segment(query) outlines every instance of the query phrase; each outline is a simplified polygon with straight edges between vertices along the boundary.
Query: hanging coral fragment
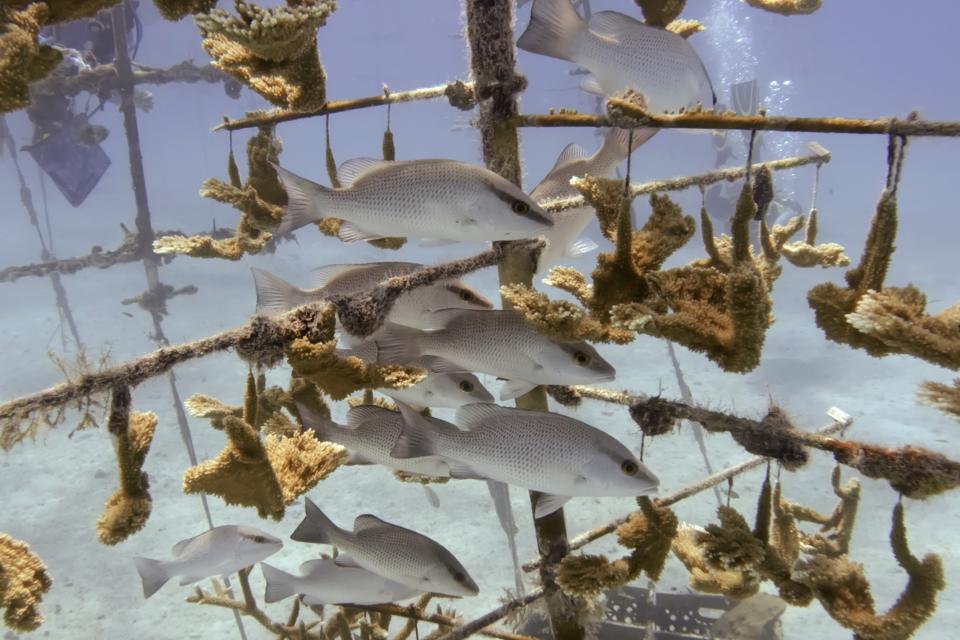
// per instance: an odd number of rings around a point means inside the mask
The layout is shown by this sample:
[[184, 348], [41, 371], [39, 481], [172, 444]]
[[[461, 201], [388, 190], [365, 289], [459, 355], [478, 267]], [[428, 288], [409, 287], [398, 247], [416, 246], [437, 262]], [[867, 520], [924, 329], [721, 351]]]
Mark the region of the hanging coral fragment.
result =
[[325, 84], [326, 76], [317, 51], [317, 31], [336, 8], [335, 0], [287, 0], [285, 7], [263, 8], [243, 0], [235, 0], [236, 16], [218, 8], [195, 19], [203, 38], [203, 46], [213, 59], [213, 65], [231, 74], [273, 104], [294, 111], [318, 110], [326, 101]]
[[50, 589], [52, 582], [47, 573], [47, 568], [36, 554], [31, 552], [28, 545], [0, 532], [0, 609], [4, 610], [4, 624], [15, 631], [32, 631], [38, 628], [44, 619], [39, 612], [39, 607], [43, 594]]
[[222, 239], [203, 234], [187, 237], [179, 235], [170, 235], [155, 239], [153, 247], [157, 254], [180, 254], [203, 258], [218, 258], [237, 260], [247, 253], [256, 254], [264, 249], [281, 219], [287, 200], [286, 193], [279, 181], [272, 163], [278, 162], [281, 144], [273, 134], [273, 126], [263, 126], [247, 143], [248, 176], [246, 184], [242, 184], [238, 168], [231, 149], [228, 158], [229, 183], [213, 178], [206, 179], [200, 191], [201, 195], [233, 206], [241, 215], [233, 237]]
[[48, 23], [50, 12], [45, 4], [35, 2], [20, 12], [6, 5], [0, 6], [0, 113], [15, 111], [30, 105], [29, 83], [43, 78], [55, 68], [62, 59], [62, 54], [53, 47], [38, 44], [37, 36], [41, 28]]

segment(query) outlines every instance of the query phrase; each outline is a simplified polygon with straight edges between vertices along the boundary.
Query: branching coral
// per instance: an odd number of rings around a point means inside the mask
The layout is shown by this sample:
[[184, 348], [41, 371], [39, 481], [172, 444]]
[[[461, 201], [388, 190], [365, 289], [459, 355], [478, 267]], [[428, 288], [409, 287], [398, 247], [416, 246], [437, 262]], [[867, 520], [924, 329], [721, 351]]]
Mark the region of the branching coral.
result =
[[28, 545], [0, 532], [0, 609], [5, 609], [4, 621], [7, 626], [18, 631], [32, 631], [39, 627], [43, 619], [38, 609], [43, 595], [50, 589], [52, 582], [47, 573], [46, 567], [38, 556], [31, 552]]
[[602, 324], [588, 314], [586, 310], [568, 301], [552, 301], [544, 294], [522, 284], [510, 284], [501, 287], [501, 295], [528, 323], [540, 333], [559, 341], [571, 341], [586, 340], [598, 342], [613, 342], [619, 344], [626, 344], [634, 339], [632, 332]]
[[[824, 268], [834, 266], [847, 266], [851, 262], [844, 252], [844, 247], [835, 243], [815, 244], [818, 227], [818, 214], [817, 209], [811, 209], [805, 224], [805, 236], [803, 240], [788, 243], [782, 242], [779, 247], [779, 253], [788, 261], [795, 266], [806, 267], [820, 266]], [[792, 224], [797, 218], [793, 218], [788, 225]], [[792, 230], [788, 236], [792, 234]]]
[[918, 392], [918, 396], [921, 402], [928, 404], [937, 408], [960, 421], [960, 377], [953, 380], [953, 386], [930, 381], [923, 382]]
[[767, 11], [787, 16], [792, 15], [801, 15], [810, 14], [821, 8], [821, 0], [744, 0], [748, 5]]
[[820, 531], [812, 535], [804, 533], [799, 534], [799, 542], [808, 546], [811, 552], [830, 557], [837, 557], [848, 553], [860, 499], [860, 482], [855, 478], [851, 478], [844, 486], [840, 484], [841, 470], [839, 465], [834, 468], [831, 477], [833, 490], [839, 501], [830, 515], [825, 516], [808, 507], [790, 502], [781, 497], [779, 484], [775, 498], [775, 507], [786, 518], [816, 523], [821, 525]]
[[129, 412], [129, 391], [125, 388], [114, 391], [108, 425], [114, 439], [121, 486], [108, 500], [96, 526], [98, 539], [105, 545], [115, 545], [143, 528], [151, 512], [152, 505], [147, 474], [141, 470], [157, 425], [157, 416], [152, 413]]
[[636, 0], [642, 11], [646, 23], [652, 26], [667, 27], [682, 11], [685, 5], [686, 0]]
[[216, 411], [216, 420], [228, 438], [228, 445], [214, 458], [189, 469], [184, 473], [183, 484], [185, 493], [205, 493], [220, 496], [226, 503], [255, 507], [260, 517], [278, 520], [283, 517], [285, 507], [331, 473], [346, 460], [347, 454], [343, 447], [329, 442], [318, 442], [312, 431], [307, 430], [288, 436], [269, 435], [263, 441], [254, 425], [258, 423], [259, 403], [255, 380], [248, 376], [243, 419]]
[[30, 104], [29, 83], [44, 77], [58, 65], [62, 58], [62, 54], [52, 47], [38, 44], [37, 38], [39, 31], [50, 19], [51, 12], [47, 5], [42, 3], [33, 3], [21, 11], [17, 11], [7, 6], [0, 6], [0, 113], [8, 112], [23, 108]]
[[217, 4], [217, 0], [153, 0], [160, 14], [165, 18], [169, 20], [180, 20], [190, 14], [206, 13], [212, 10]]
[[263, 250], [283, 215], [283, 208], [287, 202], [287, 196], [271, 163], [277, 163], [281, 147], [270, 126], [264, 126], [247, 143], [248, 175], [246, 184], [241, 184], [239, 172], [231, 149], [228, 159], [229, 184], [213, 178], [204, 181], [200, 195], [231, 205], [241, 213], [233, 238], [216, 239], [208, 235], [185, 236], [171, 235], [154, 240], [154, 251], [159, 254], [182, 254], [204, 258], [221, 258], [237, 260], [247, 253], [255, 254]]
[[794, 573], [794, 579], [810, 586], [828, 613], [841, 625], [854, 631], [856, 640], [906, 640], [935, 612], [937, 593], [945, 588], [942, 560], [936, 554], [929, 554], [920, 560], [911, 553], [908, 544], [902, 504], [896, 504], [893, 513], [893, 522], [890, 539], [894, 557], [908, 575], [907, 586], [892, 607], [884, 614], [877, 615], [869, 583], [863, 573], [863, 567], [844, 556], [835, 559], [825, 555], [817, 555], [799, 563]]
[[238, 16], [216, 9], [205, 15], [196, 16], [196, 21], [203, 37], [203, 46], [214, 60], [213, 64], [245, 83], [273, 104], [295, 111], [308, 111], [320, 108], [326, 101], [325, 84], [326, 76], [318, 57], [316, 33], [336, 7], [336, 0], [288, 0], [287, 6], [265, 9], [243, 0], [234, 0]]

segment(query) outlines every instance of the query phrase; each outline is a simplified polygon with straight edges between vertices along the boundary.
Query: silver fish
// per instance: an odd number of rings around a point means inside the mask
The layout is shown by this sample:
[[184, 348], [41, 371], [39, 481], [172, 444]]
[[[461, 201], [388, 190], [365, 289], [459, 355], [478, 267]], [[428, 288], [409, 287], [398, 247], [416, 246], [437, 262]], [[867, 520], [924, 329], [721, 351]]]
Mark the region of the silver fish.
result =
[[[454, 408], [467, 404], [478, 402], [492, 402], [494, 398], [475, 375], [468, 372], [449, 372], [451, 365], [442, 359], [434, 356], [422, 356], [408, 364], [424, 369], [428, 374], [421, 382], [404, 389], [380, 389], [382, 393], [394, 399], [405, 403], [420, 411], [427, 407], [442, 408]], [[377, 347], [375, 342], [370, 341], [348, 350], [337, 350], [337, 355], [358, 357], [366, 362], [377, 362]]]
[[572, 496], [637, 496], [657, 491], [658, 479], [623, 444], [604, 432], [582, 422], [561, 414], [500, 407], [496, 405], [479, 403], [462, 407], [455, 413], [458, 429], [437, 429], [437, 419], [428, 419], [407, 407], [401, 407], [406, 424], [390, 455], [398, 458], [442, 455], [450, 467], [451, 477], [488, 478], [546, 494], [535, 504], [535, 517], [541, 517], [554, 511]]
[[528, 325], [522, 317], [513, 311], [501, 310], [481, 311], [443, 310], [431, 314], [430, 318], [436, 330], [426, 332], [396, 325], [388, 325], [375, 338], [379, 362], [406, 363], [426, 355], [437, 356], [451, 363], [457, 370], [490, 374], [509, 380], [500, 393], [501, 400], [516, 397], [541, 384], [578, 384], [614, 380], [615, 372], [613, 366], [603, 359], [591, 345], [585, 342], [560, 343], [547, 338]]
[[[303, 304], [317, 302], [336, 295], [349, 295], [369, 289], [392, 277], [405, 275], [423, 268], [423, 264], [404, 262], [373, 262], [375, 263], [329, 265], [316, 270], [317, 289], [300, 289], [269, 272], [252, 268], [257, 296], [257, 315], [276, 315]], [[416, 327], [426, 326], [422, 318], [436, 310], [450, 308], [475, 309], [492, 309], [492, 303], [460, 279], [441, 281], [429, 286], [415, 288], [399, 296], [388, 315], [388, 321]]]
[[196, 536], [181, 541], [172, 548], [173, 560], [163, 561], [140, 557], [135, 557], [134, 561], [142, 582], [144, 597], [149, 598], [173, 576], [182, 576], [181, 585], [189, 584], [211, 576], [230, 574], [265, 559], [281, 549], [282, 541], [254, 527], [233, 525], [216, 527]]
[[355, 518], [353, 532], [338, 528], [310, 499], [306, 498], [306, 516], [291, 536], [292, 540], [333, 545], [348, 555], [358, 566], [405, 585], [427, 592], [456, 596], [471, 596], [479, 593], [479, 588], [458, 560], [443, 546], [422, 534], [384, 521], [368, 513]]
[[298, 576], [283, 571], [266, 563], [260, 564], [266, 584], [264, 600], [268, 603], [276, 602], [296, 594], [302, 595], [305, 603], [309, 605], [339, 604], [368, 605], [394, 602], [419, 595], [421, 590], [407, 586], [356, 566], [341, 566], [345, 557], [341, 555], [336, 559], [326, 558], [307, 561], [300, 566]]
[[409, 473], [440, 477], [449, 477], [449, 468], [441, 459], [434, 456], [401, 460], [391, 457], [390, 452], [404, 426], [403, 417], [397, 412], [373, 405], [361, 405], [350, 409], [347, 413], [347, 426], [342, 426], [298, 403], [297, 409], [304, 426], [312, 430], [319, 440], [340, 444], [349, 451], [348, 464], [376, 464]]
[[588, 70], [593, 75], [581, 85], [584, 90], [607, 96], [629, 89], [642, 93], [650, 112], [674, 112], [700, 104], [711, 107], [716, 101], [710, 80], [700, 58], [685, 38], [661, 28], [649, 26], [619, 12], [603, 11], [594, 14], [587, 24], [568, 0], [534, 0], [530, 23], [516, 44], [524, 50], [573, 62]]
[[[592, 156], [577, 144], [571, 144], [564, 148], [551, 170], [529, 195], [542, 206], [545, 202], [579, 195], [578, 191], [570, 185], [570, 178], [588, 175], [602, 177], [609, 176], [620, 162], [654, 135], [659, 130], [652, 128], [642, 128], [634, 131], [632, 148], [629, 148], [629, 131], [617, 128], [612, 128], [607, 131], [601, 146]], [[576, 240], [579, 235], [594, 217], [594, 209], [588, 205], [554, 213], [548, 211], [548, 215], [554, 220], [554, 227], [543, 236], [549, 242], [539, 258], [537, 274], [544, 275], [565, 256], [575, 257], [596, 249], [597, 245], [590, 239]]]
[[333, 217], [346, 221], [340, 226], [339, 238], [348, 242], [384, 237], [413, 236], [436, 242], [507, 240], [535, 237], [547, 230], [552, 224], [542, 209], [515, 185], [486, 168], [451, 160], [435, 160], [387, 161], [362, 158], [349, 161], [338, 170], [341, 188], [333, 189], [322, 186], [277, 166], [277, 172], [287, 192], [288, 203], [277, 234], [288, 232], [325, 217]]

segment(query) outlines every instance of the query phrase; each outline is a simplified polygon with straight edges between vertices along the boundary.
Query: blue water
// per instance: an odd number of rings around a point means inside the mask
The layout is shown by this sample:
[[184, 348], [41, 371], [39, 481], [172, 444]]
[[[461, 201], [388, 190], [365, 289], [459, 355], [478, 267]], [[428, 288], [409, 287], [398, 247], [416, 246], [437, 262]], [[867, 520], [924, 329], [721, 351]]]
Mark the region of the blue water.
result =
[[[67, 436], [72, 422], [0, 456], [0, 530], [28, 542], [47, 564], [55, 584], [41, 605], [48, 637], [237, 637], [229, 611], [183, 603], [190, 590], [171, 584], [144, 602], [131, 556], [165, 557], [171, 545], [206, 528], [198, 498], [181, 493], [181, 475], [189, 464], [179, 433], [166, 378], [144, 382], [132, 393], [136, 409], [157, 411], [161, 421], [144, 469], [150, 474], [153, 514], [143, 531], [113, 549], [98, 544], [93, 523], [116, 485], [112, 444], [104, 429]], [[958, 90], [952, 61], [960, 58], [960, 43], [952, 36], [960, 8], [945, 2], [906, 17], [903, 2], [829, 2], [813, 16], [785, 18], [724, 0], [689, 3], [682, 17], [703, 19], [709, 31], [691, 37], [723, 97], [728, 83], [756, 77], [773, 112], [812, 116], [883, 117], [918, 110], [929, 119], [957, 119]], [[682, 367], [697, 402], [751, 416], [761, 415], [772, 396], [806, 429], [827, 425], [826, 409], [837, 405], [856, 418], [849, 437], [888, 445], [919, 444], [960, 459], [955, 422], [914, 400], [921, 380], [950, 381], [952, 373], [907, 357], [874, 358], [824, 340], [803, 297], [813, 284], [842, 278], [842, 271], [786, 267], [774, 290], [776, 322], [768, 333], [762, 365], [748, 375], [725, 374], [702, 356], [677, 347]], [[448, 0], [344, 2], [320, 32], [319, 49], [329, 77], [328, 96], [337, 99], [429, 86], [467, 77], [466, 48], [461, 34], [463, 7]], [[237, 220], [231, 208], [197, 196], [206, 177], [226, 178], [227, 133], [210, 131], [222, 118], [265, 106], [248, 90], [232, 101], [219, 85], [152, 86], [154, 109], [138, 115], [153, 228], [199, 232]], [[473, 481], [437, 486], [441, 508], [430, 508], [419, 486], [397, 483], [381, 468], [342, 468], [309, 494], [339, 523], [365, 511], [429, 534], [457, 554], [481, 587], [480, 597], [444, 603], [470, 618], [491, 608], [513, 582], [509, 554], [484, 486]], [[179, 257], [161, 268], [161, 279], [175, 287], [196, 284], [199, 293], [170, 300], [162, 328], [174, 344], [242, 324], [255, 308], [250, 266], [267, 269], [305, 286], [309, 269], [329, 263], [400, 259], [432, 263], [476, 253], [482, 245], [423, 249], [413, 240], [398, 253], [342, 243], [306, 229], [272, 255], [248, 256], [237, 263]], [[955, 204], [958, 143], [948, 139], [911, 140], [900, 191], [900, 232], [888, 284], [913, 283], [926, 292], [934, 313], [958, 300], [956, 241], [960, 230]], [[820, 241], [840, 242], [856, 261], [886, 172], [884, 136], [768, 135], [767, 154], [800, 153], [814, 139], [834, 154], [820, 175]], [[0, 285], [0, 400], [39, 390], [63, 379], [47, 352], [71, 360], [77, 347], [63, 328], [48, 279], [27, 278]], [[119, 301], [141, 294], [146, 284], [141, 264], [130, 263], [106, 270], [90, 269], [62, 278], [79, 332], [91, 360], [107, 354], [115, 364], [155, 348], [149, 315]], [[102, 145], [114, 163], [84, 205], [73, 209], [47, 180], [53, 250], [59, 258], [88, 253], [93, 245], [114, 248], [135, 217], [125, 141], [118, 109], [110, 103], [96, 120], [112, 133]], [[438, 101], [393, 106], [392, 121], [399, 159], [441, 157], [480, 163], [479, 135], [467, 125], [471, 116]], [[947, 638], [960, 621], [960, 593], [951, 581], [960, 568], [956, 552], [957, 498], [952, 494], [922, 502], [906, 500], [906, 519], [914, 554], [939, 553], [949, 580], [934, 617], [915, 638]], [[895, 495], [885, 483], [863, 478], [862, 501], [852, 557], [865, 564], [879, 611], [891, 605], [906, 583], [886, 544]], [[710, 170], [715, 159], [708, 135], [664, 131], [633, 155], [634, 182]], [[518, 52], [519, 66], [530, 82], [521, 100], [522, 111], [539, 114], [554, 106], [592, 111], [595, 99], [580, 92], [570, 63]], [[680, 396], [664, 343], [642, 337], [628, 347], [601, 349], [619, 368], [615, 389]], [[40, 246], [19, 200], [19, 185], [7, 154], [0, 156], [0, 268], [39, 261]], [[187, 58], [206, 62], [193, 21], [166, 23], [144, 2], [145, 35], [137, 62], [163, 68]], [[182, 397], [201, 392], [239, 404], [247, 369], [235, 356], [222, 353], [175, 369]], [[669, 492], [701, 477], [704, 466], [687, 429], [647, 444], [645, 458]], [[331, 135], [337, 160], [379, 154], [386, 109], [376, 108], [332, 116]], [[533, 188], [569, 141], [594, 149], [599, 142], [590, 129], [523, 130], [524, 187]], [[312, 118], [279, 126], [283, 165], [324, 183], [322, 121]], [[787, 496], [827, 512], [832, 508], [829, 456], [815, 453], [809, 466], [784, 478]], [[631, 500], [577, 498], [565, 509], [571, 535], [629, 512]], [[849, 638], [816, 602], [807, 609], [786, 610], [784, 638]], [[574, 414], [639, 449], [639, 432], [622, 409], [587, 403]], [[513, 490], [521, 559], [534, 557], [535, 545], [526, 494]], [[709, 491], [676, 506], [680, 519], [702, 525], [711, 522], [716, 503]], [[808, 208], [814, 170], [809, 166], [774, 180]], [[217, 454], [224, 437], [198, 418], [189, 420], [201, 460]], [[735, 506], [752, 519], [761, 471], [737, 479]], [[707, 440], [715, 469], [748, 457], [723, 435]], [[291, 571], [318, 549], [290, 541], [270, 562]], [[216, 497], [210, 501], [216, 523], [258, 523], [253, 511], [224, 506]], [[43, 213], [38, 167], [24, 151], [18, 156], [39, 210]], [[285, 539], [300, 519], [302, 507], [293, 505], [283, 522], [256, 524]], [[686, 589], [686, 571], [672, 558], [658, 589]], [[30, 143], [30, 127], [23, 112], [6, 116], [19, 146]], [[489, 269], [468, 279], [485, 294], [496, 298], [496, 273]], [[696, 238], [667, 264], [682, 264], [704, 254]], [[593, 1], [593, 10], [638, 11], [628, 0]], [[699, 209], [699, 193], [671, 194], [691, 215]], [[593, 553], [621, 554], [611, 537], [586, 548]], [[233, 134], [242, 176], [247, 131]], [[254, 621], [245, 621], [249, 638], [268, 637]], [[269, 371], [270, 381], [285, 386], [286, 368]], [[288, 603], [266, 608], [277, 620], [286, 617]], [[589, 272], [593, 254], [569, 263]], [[528, 22], [529, 4], [517, 18], [517, 32]], [[635, 205], [641, 221], [650, 207], [640, 198]], [[263, 589], [258, 571], [253, 589]]]

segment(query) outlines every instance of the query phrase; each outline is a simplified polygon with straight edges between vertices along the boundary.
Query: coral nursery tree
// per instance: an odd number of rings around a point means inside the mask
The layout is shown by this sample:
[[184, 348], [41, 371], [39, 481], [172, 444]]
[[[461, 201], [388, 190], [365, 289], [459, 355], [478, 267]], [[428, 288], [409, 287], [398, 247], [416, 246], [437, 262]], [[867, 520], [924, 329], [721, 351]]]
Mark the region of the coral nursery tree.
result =
[[[555, 212], [589, 204], [610, 244], [589, 276], [569, 267], [554, 268], [545, 282], [577, 300], [554, 300], [532, 286], [540, 241], [499, 242], [476, 256], [390, 278], [361, 293], [333, 296], [271, 318], [256, 316], [244, 325], [194, 342], [162, 348], [126, 363], [78, 373], [60, 385], [0, 404], [0, 444], [7, 449], [66, 419], [65, 406], [95, 411], [97, 398], [109, 395], [107, 425], [116, 445], [119, 485], [96, 525], [101, 543], [116, 544], [143, 528], [151, 512], [149, 480], [143, 468], [157, 423], [156, 415], [132, 411], [132, 391], [138, 384], [193, 358], [232, 348], [250, 367], [242, 407], [196, 393], [184, 404], [227, 436], [223, 452], [186, 470], [183, 490], [251, 508], [262, 518], [280, 519], [288, 506], [346, 461], [344, 447], [320, 441], [299, 423], [297, 404], [323, 416], [333, 401], [372, 402], [374, 389], [404, 388], [421, 381], [425, 372], [414, 367], [372, 364], [337, 354], [336, 323], [355, 336], [371, 336], [399, 296], [412, 289], [497, 265], [503, 302], [539, 331], [555, 339], [629, 344], [638, 333], [664, 338], [704, 354], [725, 372], [746, 372], [757, 367], [771, 316], [773, 286], [785, 267], [844, 266], [850, 264], [839, 244], [817, 242], [817, 209], [770, 228], [763, 213], [771, 197], [773, 171], [830, 162], [830, 153], [816, 145], [807, 156], [782, 159], [645, 184], [580, 175], [570, 182], [583, 195], [542, 204]], [[862, 640], [907, 638], [932, 615], [945, 580], [939, 556], [915, 557], [908, 544], [902, 503], [893, 506], [890, 540], [893, 556], [909, 577], [902, 595], [886, 613], [877, 613], [863, 567], [851, 559], [850, 543], [860, 498], [860, 480], [842, 477], [843, 466], [888, 483], [906, 499], [928, 499], [960, 485], [960, 463], [918, 447], [887, 448], [831, 435], [851, 422], [838, 412], [834, 424], [816, 433], [797, 429], [775, 405], [758, 420], [680, 402], [579, 386], [536, 388], [516, 400], [523, 409], [548, 410], [548, 394], [565, 406], [593, 400], [624, 405], [646, 437], [664, 436], [685, 418], [712, 432], [726, 432], [754, 458], [657, 499], [639, 497], [637, 511], [568, 539], [562, 509], [534, 521], [540, 557], [523, 568], [540, 572], [538, 587], [465, 624], [451, 611], [428, 612], [429, 593], [410, 606], [339, 607], [318, 619], [295, 602], [286, 620], [273, 620], [256, 602], [245, 570], [239, 573], [240, 598], [215, 582], [213, 593], [197, 588], [189, 601], [232, 609], [254, 619], [280, 638], [300, 638], [409, 637], [419, 620], [437, 626], [434, 636], [454, 640], [478, 633], [507, 639], [519, 636], [492, 626], [519, 609], [543, 599], [556, 640], [584, 637], [584, 613], [597, 597], [644, 575], [658, 579], [671, 552], [688, 570], [691, 588], [740, 600], [756, 594], [765, 581], [791, 606], [808, 606], [817, 600], [827, 614]], [[444, 97], [456, 108], [476, 111], [485, 166], [520, 186], [519, 128], [529, 126], [641, 127], [802, 131], [887, 135], [889, 171], [859, 263], [845, 274], [846, 287], [822, 283], [807, 297], [826, 338], [880, 356], [905, 353], [953, 370], [960, 368], [960, 304], [931, 316], [920, 289], [884, 286], [897, 232], [897, 194], [907, 141], [912, 136], [960, 136], [960, 124], [916, 118], [869, 120], [750, 116], [699, 110], [676, 114], [649, 114], [641, 93], [630, 92], [607, 99], [604, 114], [520, 114], [517, 97], [527, 85], [514, 63], [513, 0], [465, 0], [471, 81], [342, 101], [328, 101], [316, 33], [336, 7], [334, 0], [292, 0], [272, 9], [237, 0], [232, 13], [207, 0], [154, 0], [169, 20], [193, 15], [213, 66], [262, 95], [277, 108], [222, 123], [220, 130], [259, 129], [248, 141], [245, 181], [230, 151], [226, 181], [208, 179], [201, 194], [233, 206], [241, 215], [231, 235], [157, 236], [139, 222], [132, 253], [155, 275], [157, 255], [235, 260], [270, 246], [288, 199], [274, 170], [281, 148], [273, 130], [283, 122], [366, 107]], [[27, 107], [31, 85], [54, 70], [62, 54], [37, 40], [41, 27], [95, 13], [118, 3], [113, 0], [82, 2], [0, 0], [0, 111]], [[832, 454], [838, 464], [830, 481], [837, 507], [827, 515], [789, 500], [768, 470], [752, 520], [726, 504], [704, 528], [682, 527], [670, 506], [767, 462], [791, 471], [805, 465], [813, 448]], [[52, 584], [46, 568], [26, 544], [0, 533], [0, 603], [8, 627], [29, 631], [41, 625], [41, 598]], [[729, 235], [716, 236], [705, 208], [696, 219], [683, 213], [666, 193], [744, 177]], [[143, 188], [132, 96], [134, 74], [118, 40], [117, 79], [123, 100], [135, 190]], [[684, 1], [638, 0], [638, 16], [649, 25], [689, 37], [703, 27], [680, 17]], [[920, 397], [957, 417], [960, 379], [952, 383], [925, 382]], [[787, 15], [814, 12], [819, 1], [749, 0], [749, 5]], [[614, 532], [625, 554], [618, 559], [572, 552]], [[679, 267], [663, 268], [666, 259], [696, 237], [706, 256]], [[288, 387], [267, 386], [263, 370], [285, 362], [293, 369]], [[651, 213], [642, 227], [633, 228], [629, 207], [640, 195], [649, 195]], [[384, 159], [394, 159], [393, 138], [388, 126], [383, 142]], [[385, 250], [400, 247], [403, 237], [370, 241]], [[318, 230], [335, 236], [341, 221], [326, 218]], [[332, 184], [339, 183], [328, 142], [327, 166]], [[390, 626], [393, 616], [408, 619], [399, 630]], [[97, 263], [72, 262], [64, 271]]]

